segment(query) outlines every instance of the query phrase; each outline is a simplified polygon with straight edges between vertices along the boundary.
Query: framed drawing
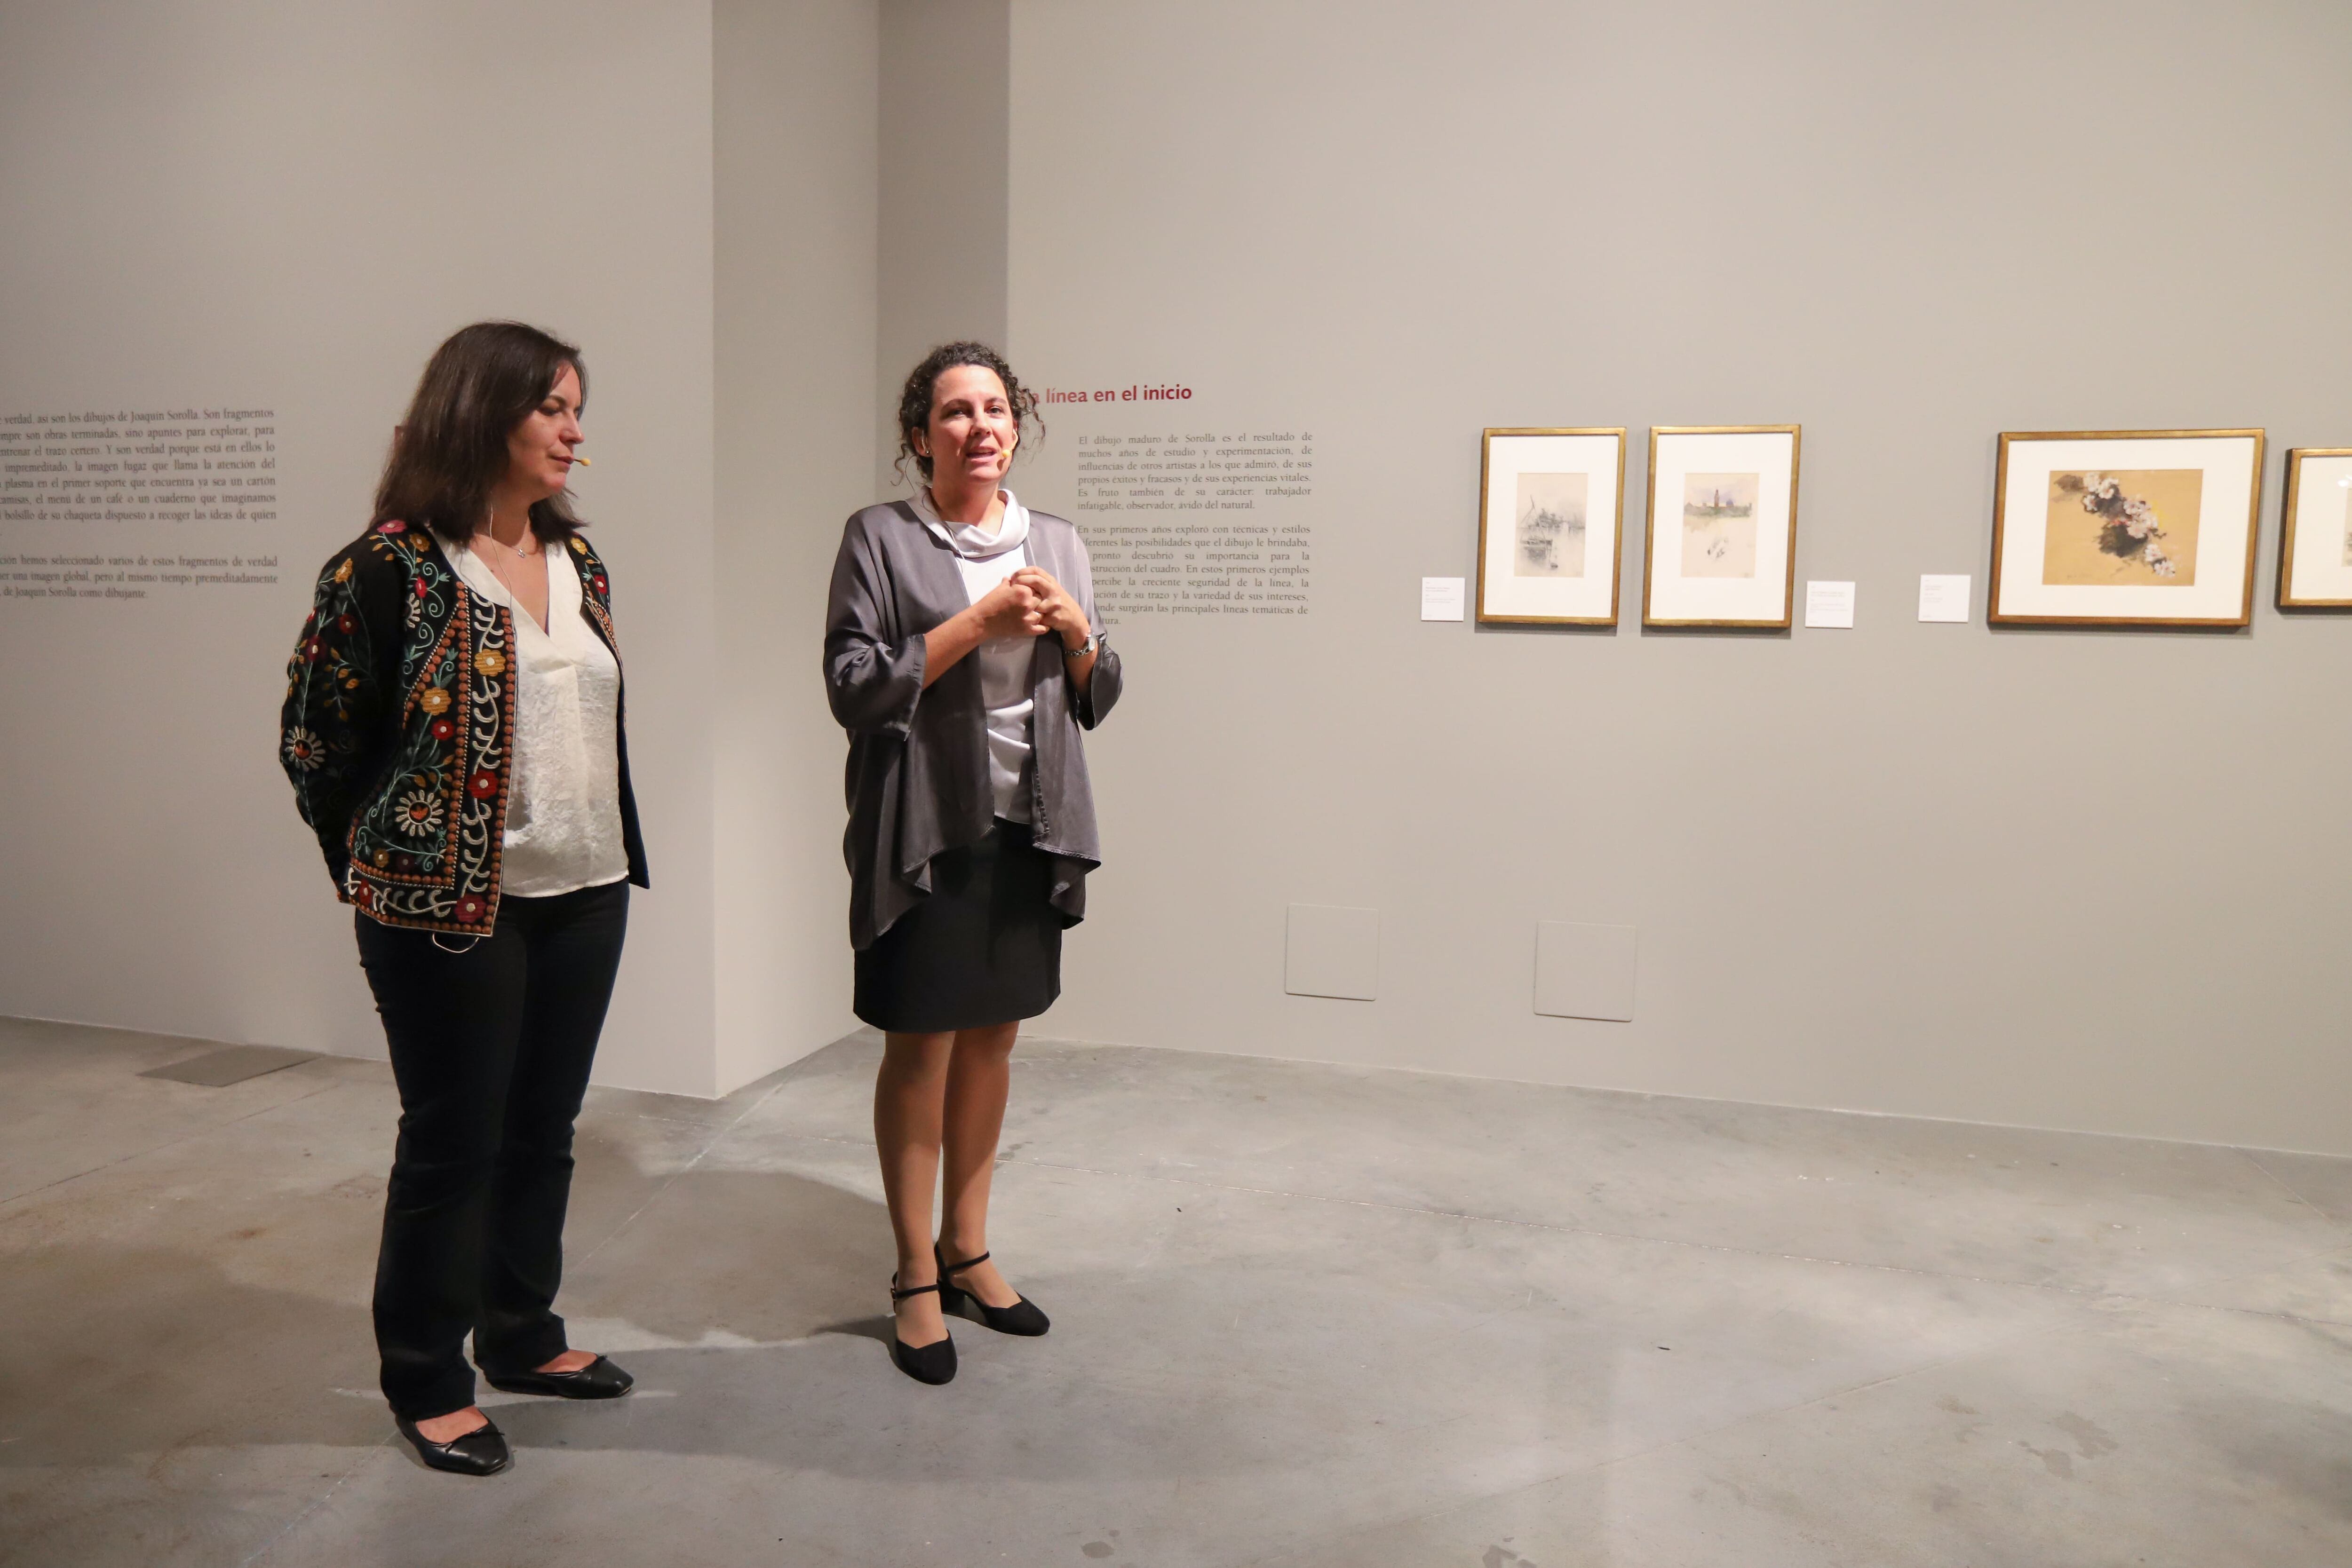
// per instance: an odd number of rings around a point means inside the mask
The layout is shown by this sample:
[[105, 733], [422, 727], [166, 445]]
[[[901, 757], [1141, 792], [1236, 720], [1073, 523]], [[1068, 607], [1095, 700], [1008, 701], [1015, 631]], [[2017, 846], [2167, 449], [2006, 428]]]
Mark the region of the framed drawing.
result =
[[1643, 621], [1645, 626], [1788, 629], [1791, 620], [1801, 428], [1795, 425], [1654, 427], [1651, 430]]
[[2352, 448], [2295, 448], [2287, 453], [2285, 494], [2275, 602], [2280, 609], [2352, 609]]
[[2240, 629], [2250, 622], [2264, 435], [2259, 429], [2137, 432], [2003, 433], [2000, 438], [1989, 614], [1990, 623]]
[[1623, 427], [1488, 428], [1483, 436], [1476, 615], [1480, 623], [1615, 625], [1618, 615], [1619, 548], [1625, 437]]

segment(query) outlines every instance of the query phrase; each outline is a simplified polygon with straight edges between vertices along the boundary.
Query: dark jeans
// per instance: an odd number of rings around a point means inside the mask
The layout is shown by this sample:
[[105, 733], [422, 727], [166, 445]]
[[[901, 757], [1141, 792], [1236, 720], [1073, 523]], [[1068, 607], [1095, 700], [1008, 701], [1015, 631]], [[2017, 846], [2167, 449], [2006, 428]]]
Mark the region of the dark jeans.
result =
[[545, 898], [503, 898], [492, 936], [477, 940], [390, 926], [356, 915], [359, 953], [384, 1026], [402, 1107], [373, 1301], [383, 1391], [396, 1415], [414, 1421], [450, 1413], [474, 1403], [474, 1376], [462, 1354], [471, 1330], [476, 1361], [493, 1374], [532, 1369], [566, 1350], [562, 1320], [551, 1310], [562, 1273], [562, 1236], [572, 1169], [572, 1139], [621, 954], [626, 922], [628, 884], [620, 883]]

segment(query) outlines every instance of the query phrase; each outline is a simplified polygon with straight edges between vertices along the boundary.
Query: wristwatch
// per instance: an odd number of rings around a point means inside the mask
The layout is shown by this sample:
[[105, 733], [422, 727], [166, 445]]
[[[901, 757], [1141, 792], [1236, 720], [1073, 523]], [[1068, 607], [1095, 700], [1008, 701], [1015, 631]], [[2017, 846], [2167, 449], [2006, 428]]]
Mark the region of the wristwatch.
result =
[[1063, 656], [1066, 659], [1079, 659], [1097, 652], [1099, 642], [1098, 637], [1090, 631], [1086, 642], [1079, 648], [1072, 649], [1064, 644]]

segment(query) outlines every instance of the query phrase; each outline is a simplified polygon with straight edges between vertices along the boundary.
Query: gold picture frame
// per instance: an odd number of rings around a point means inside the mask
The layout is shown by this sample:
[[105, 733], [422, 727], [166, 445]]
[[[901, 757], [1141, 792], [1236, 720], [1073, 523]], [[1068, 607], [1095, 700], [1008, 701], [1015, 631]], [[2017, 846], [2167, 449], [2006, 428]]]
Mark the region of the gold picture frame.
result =
[[[1613, 626], [1619, 622], [1627, 427], [1488, 427], [1482, 432], [1475, 617], [1478, 624], [1514, 625]], [[1572, 538], [1575, 570], [1570, 572], [1560, 559]], [[1511, 486], [1510, 507], [1502, 517], [1503, 482]], [[1606, 502], [1592, 493], [1606, 485]]]
[[[1801, 442], [1800, 424], [1654, 426], [1650, 431], [1644, 536], [1643, 625], [1657, 629], [1790, 630], [1793, 622]], [[1709, 477], [1745, 481], [1739, 487], [1744, 499], [1719, 487], [1699, 507], [1749, 525], [1738, 541], [1711, 539], [1696, 550], [1689, 484]], [[1685, 492], [1681, 549], [1663, 561], [1658, 548], [1658, 512], [1662, 474], [1669, 475]], [[1785, 512], [1781, 510], [1779, 468], [1786, 461]], [[1662, 443], [1680, 450], [1662, 454]], [[1785, 439], [1785, 457], [1776, 448]]]
[[[2286, 455], [2280, 544], [2274, 601], [2280, 611], [2352, 610], [2352, 493], [2340, 498], [2327, 493], [2337, 488], [2352, 492], [2352, 447], [2290, 448]], [[2322, 482], [2313, 487], [2314, 517], [2303, 517], [2306, 462]], [[2322, 529], [2325, 522], [2334, 522], [2334, 529]]]
[[1999, 437], [1988, 617], [1990, 625], [2239, 631], [2251, 623], [2265, 432], [2250, 428], [2134, 431], [2002, 432]]

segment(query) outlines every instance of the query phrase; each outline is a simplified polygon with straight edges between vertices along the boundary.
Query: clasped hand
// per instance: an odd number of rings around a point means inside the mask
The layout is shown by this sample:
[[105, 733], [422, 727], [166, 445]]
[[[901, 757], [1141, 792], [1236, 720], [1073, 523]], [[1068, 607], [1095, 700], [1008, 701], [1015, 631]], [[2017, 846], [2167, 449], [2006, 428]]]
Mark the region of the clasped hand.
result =
[[1090, 633], [1087, 618], [1074, 598], [1044, 569], [1032, 566], [1021, 568], [972, 605], [984, 638], [1037, 637], [1051, 632], [1060, 634], [1066, 647], [1081, 646]]

